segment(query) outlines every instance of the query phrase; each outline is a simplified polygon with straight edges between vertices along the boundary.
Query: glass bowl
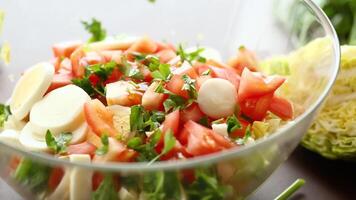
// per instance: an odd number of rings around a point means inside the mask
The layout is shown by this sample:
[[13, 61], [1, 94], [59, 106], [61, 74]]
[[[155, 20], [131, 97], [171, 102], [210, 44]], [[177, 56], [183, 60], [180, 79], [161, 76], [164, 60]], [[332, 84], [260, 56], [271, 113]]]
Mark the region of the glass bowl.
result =
[[[118, 193], [121, 199], [143, 197], [142, 191], [149, 190], [166, 196], [151, 196], [152, 199], [181, 199], [193, 195], [204, 195], [213, 199], [238, 199], [247, 197], [256, 190], [289, 155], [298, 144], [330, 89], [338, 72], [340, 54], [338, 38], [330, 22], [320, 8], [310, 0], [289, 1], [257, 0], [194, 0], [158, 0], [154, 3], [143, 0], [109, 1], [72, 1], [68, 0], [58, 1], [31, 1], [21, 0], [17, 1], [5, 0], [0, 2], [0, 8], [6, 12], [5, 24], [1, 40], [11, 43], [12, 61], [8, 67], [2, 64], [0, 78], [1, 101], [5, 102], [9, 97], [14, 86], [14, 82], [26, 68], [42, 60], [48, 60], [51, 56], [51, 45], [56, 42], [88, 37], [81, 25], [79, 20], [87, 20], [93, 17], [99, 19], [110, 34], [148, 35], [158, 40], [165, 40], [175, 43], [182, 42], [188, 45], [204, 45], [212, 47], [220, 51], [224, 59], [233, 56], [241, 44], [257, 52], [259, 59], [264, 60], [272, 57], [301, 51], [298, 55], [299, 60], [293, 66], [302, 70], [292, 70], [298, 80], [289, 86], [297, 98], [292, 98], [297, 114], [295, 120], [282, 127], [269, 137], [258, 140], [255, 144], [210, 155], [187, 160], [160, 162], [149, 165], [141, 163], [75, 164], [46, 155], [27, 151], [23, 149], [17, 149], [0, 142], [0, 176], [26, 199], [38, 199], [47, 198], [62, 199], [72, 195], [71, 186], [62, 183], [52, 192], [47, 186], [53, 171], [60, 168], [65, 171], [64, 178], [69, 171], [76, 170], [89, 176], [100, 174], [119, 180], [121, 187]], [[290, 16], [287, 7], [303, 10], [304, 15], [308, 15], [309, 22], [299, 22], [297, 16]], [[324, 43], [309, 53], [303, 53], [303, 44], [323, 39]], [[298, 27], [305, 23], [314, 23], [314, 29], [303, 32]], [[201, 183], [189, 184], [189, 173], [201, 178]], [[19, 174], [17, 165], [19, 161], [27, 171]], [[83, 186], [82, 190], [90, 195], [96, 195]]]

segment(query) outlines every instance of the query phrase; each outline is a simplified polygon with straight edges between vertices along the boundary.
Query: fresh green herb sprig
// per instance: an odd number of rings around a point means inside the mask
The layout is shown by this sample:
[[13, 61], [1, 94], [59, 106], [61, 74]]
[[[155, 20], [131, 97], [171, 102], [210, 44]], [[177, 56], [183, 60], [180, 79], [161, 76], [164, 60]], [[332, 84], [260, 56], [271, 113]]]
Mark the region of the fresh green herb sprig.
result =
[[100, 184], [97, 190], [93, 192], [92, 197], [93, 200], [103, 200], [107, 199], [114, 200], [119, 200], [119, 198], [116, 189], [115, 189], [116, 187], [114, 183], [114, 177], [110, 174], [106, 174], [103, 180]]
[[72, 133], [68, 132], [66, 132], [60, 133], [58, 137], [54, 137], [50, 130], [47, 130], [45, 137], [45, 140], [47, 145], [53, 152], [57, 154], [61, 154], [66, 152], [67, 146], [71, 140], [73, 136], [72, 137]]
[[228, 133], [232, 133], [239, 129], [243, 128], [242, 127], [239, 121], [235, 115], [231, 115], [233, 116], [228, 117], [226, 122], [227, 124], [227, 131]]
[[180, 44], [179, 43], [177, 50], [177, 55], [180, 56], [182, 62], [186, 61], [192, 65], [193, 62], [196, 61], [203, 63], [207, 62], [206, 61], [206, 58], [202, 57], [201, 54], [205, 49], [203, 48], [199, 48], [195, 51], [189, 53], [185, 51], [182, 45]]
[[159, 130], [161, 129], [156, 129], [149, 139], [148, 142], [144, 143], [144, 139], [141, 137], [135, 137], [130, 139], [127, 144], [128, 147], [140, 153], [137, 159], [137, 160], [142, 162], [146, 161], [150, 161], [154, 159], [158, 154], [155, 149], [156, 145], [159, 141], [162, 135], [162, 132]]
[[141, 105], [136, 105], [131, 107], [130, 120], [130, 128], [132, 132], [136, 132], [142, 134], [143, 134], [148, 131], [153, 131], [158, 128], [165, 118], [163, 113], [159, 111], [148, 111], [144, 109]]
[[106, 154], [107, 154], [107, 153], [109, 150], [109, 138], [107, 134], [102, 134], [101, 137], [102, 146], [95, 151], [96, 155], [102, 156]]
[[178, 173], [176, 172], [163, 172], [162, 171], [158, 172], [148, 173], [143, 176], [143, 193], [144, 199], [153, 200], [167, 200], [165, 199], [176, 200], [185, 199], [181, 190], [181, 186]]
[[10, 107], [8, 105], [0, 104], [0, 129], [4, 127], [4, 124], [7, 120], [9, 115], [11, 115]]
[[182, 90], [186, 90], [187, 91], [189, 96], [192, 100], [196, 100], [198, 95], [197, 92], [195, 85], [195, 80], [190, 78], [188, 75], [183, 75], [182, 78], [184, 82], [184, 84], [182, 88]]
[[252, 133], [251, 135], [251, 129], [250, 127], [252, 126], [248, 125], [245, 131], [245, 134], [243, 138], [238, 138], [236, 139], [236, 143], [240, 145], [245, 145], [250, 137], [251, 137]]
[[165, 155], [173, 149], [176, 143], [176, 139], [174, 135], [172, 130], [168, 130], [164, 135], [164, 146], [162, 152], [150, 161], [148, 164], [149, 165], [153, 163], [159, 159], [161, 157]]
[[97, 20], [94, 18], [92, 18], [91, 22], [82, 21], [82, 23], [86, 30], [92, 35], [88, 42], [92, 42], [101, 41], [105, 39], [106, 37], [106, 30], [102, 27], [101, 22]]

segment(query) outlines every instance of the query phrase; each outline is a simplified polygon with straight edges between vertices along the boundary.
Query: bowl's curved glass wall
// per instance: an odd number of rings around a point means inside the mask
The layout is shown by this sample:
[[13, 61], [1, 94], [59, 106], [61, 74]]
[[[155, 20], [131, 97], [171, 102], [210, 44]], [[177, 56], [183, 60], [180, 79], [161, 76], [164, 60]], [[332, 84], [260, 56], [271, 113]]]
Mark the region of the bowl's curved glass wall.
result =
[[[140, 196], [145, 197], [168, 199], [198, 199], [205, 195], [215, 199], [229, 198], [234, 199], [246, 197], [256, 189], [288, 156], [298, 143], [309, 125], [317, 109], [336, 76], [339, 58], [338, 42], [335, 33], [325, 17], [311, 1], [235, 0], [158, 0], [153, 4], [143, 0], [107, 1], [86, 0], [78, 1], [50, 1], [2, 0], [0, 6], [6, 13], [4, 29], [0, 42], [8, 41], [11, 45], [12, 59], [10, 66], [1, 65], [0, 74], [0, 100], [4, 102], [8, 99], [14, 86], [14, 82], [26, 68], [40, 61], [51, 59], [51, 45], [56, 42], [88, 37], [79, 21], [95, 17], [101, 21], [109, 34], [148, 35], [158, 40], [163, 40], [190, 45], [196, 44], [210, 46], [220, 51], [225, 59], [234, 55], [241, 44], [255, 51], [260, 59], [269, 61], [275, 57], [287, 59], [291, 74], [287, 82], [288, 88], [279, 91], [293, 101], [298, 116], [295, 121], [288, 124], [276, 133], [252, 146], [180, 163], [168, 163], [149, 166], [142, 164], [126, 166], [109, 164], [105, 167], [89, 167], [90, 171], [84, 171], [85, 166], [73, 166], [64, 161], [56, 161], [11, 148], [0, 143], [0, 175], [15, 189], [26, 198], [39, 198], [50, 197], [56, 199], [68, 197], [76, 191], [70, 190], [74, 183], [69, 177], [77, 170], [97, 178], [101, 174], [106, 178], [104, 182], [121, 198], [131, 194], [134, 200]], [[61, 167], [63, 176], [62, 181], [56, 188], [48, 189], [51, 173]], [[313, 29], [303, 30], [303, 23], [313, 23]], [[297, 14], [291, 15], [289, 11], [291, 7], [298, 10]], [[197, 178], [195, 183], [190, 181], [192, 174]], [[299, 19], [308, 15], [305, 21]], [[121, 190], [115, 182], [120, 182]], [[86, 191], [90, 195], [99, 194]]]

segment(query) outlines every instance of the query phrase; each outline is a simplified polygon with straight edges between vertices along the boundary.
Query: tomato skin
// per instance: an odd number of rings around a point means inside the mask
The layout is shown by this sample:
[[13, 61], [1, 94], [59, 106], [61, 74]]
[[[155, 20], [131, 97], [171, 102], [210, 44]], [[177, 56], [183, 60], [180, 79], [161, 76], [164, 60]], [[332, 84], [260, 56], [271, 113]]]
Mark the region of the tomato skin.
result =
[[156, 93], [155, 90], [159, 83], [153, 82], [148, 88], [145, 92], [142, 97], [142, 106], [147, 110], [162, 110], [163, 108], [163, 102], [165, 99], [165, 94], [160, 93]]
[[190, 155], [197, 156], [204, 155], [216, 152], [236, 146], [227, 139], [220, 135], [215, 133], [211, 130], [197, 123], [192, 121], [188, 121], [184, 126], [185, 131], [182, 133], [187, 135], [185, 141], [185, 136], [179, 137], [184, 140], [180, 143], [185, 144], [187, 153], [192, 154]]
[[72, 72], [75, 77], [83, 77], [85, 73], [85, 69], [82, 63], [81, 65], [80, 62], [81, 58], [85, 56], [85, 53], [82, 48], [78, 48], [71, 54], [70, 58], [72, 66]]
[[179, 110], [176, 110], [166, 115], [165, 119], [163, 123], [162, 132], [165, 133], [169, 130], [171, 130], [176, 137], [178, 135], [179, 127], [180, 118], [180, 114]]
[[242, 74], [243, 70], [246, 68], [247, 68], [252, 71], [257, 71], [256, 67], [257, 65], [257, 60], [254, 53], [246, 48], [244, 46], [243, 48], [239, 48], [239, 50], [237, 56], [229, 60], [228, 65], [235, 69], [238, 74]]
[[95, 191], [98, 189], [101, 183], [104, 179], [104, 175], [102, 173], [98, 172], [94, 172], [93, 176], [92, 177], [92, 190]]
[[252, 72], [246, 68], [245, 68], [243, 72], [241, 77], [240, 84], [238, 92], [238, 100], [241, 102], [248, 98], [259, 97], [269, 94], [273, 94], [284, 82], [285, 78], [278, 76], [274, 76], [266, 77], [264, 76], [260, 73], [256, 72]]
[[177, 56], [175, 51], [174, 51], [170, 49], [164, 49], [162, 50], [161, 50], [156, 54], [159, 58], [161, 63], [167, 63], [171, 60]]
[[53, 90], [67, 85], [72, 84], [73, 75], [70, 73], [57, 73], [59, 74], [54, 74], [51, 84], [48, 89], [46, 93], [48, 93]]
[[105, 62], [107, 62], [114, 61], [115, 63], [120, 64], [121, 62], [122, 51], [120, 50], [104, 50], [99, 52], [98, 53], [104, 58]]
[[196, 69], [191, 66], [187, 63], [188, 64], [183, 64], [182, 66], [177, 68], [174, 70], [172, 70], [172, 73], [176, 75], [187, 75], [191, 78], [194, 79], [198, 77], [199, 76], [196, 71]]
[[277, 96], [273, 96], [269, 108], [270, 111], [279, 117], [284, 120], [289, 120], [293, 118], [293, 107], [291, 102], [286, 99]]
[[115, 129], [113, 125], [113, 113], [110, 112], [99, 100], [95, 99], [84, 104], [84, 114], [86, 121], [93, 132], [94, 132], [99, 136], [100, 136], [105, 133], [108, 134], [113, 137], [117, 135], [117, 131]]
[[251, 124], [250, 123], [243, 119], [240, 118], [238, 119], [242, 127], [240, 128], [242, 129], [239, 129], [231, 133], [230, 134], [231, 137], [236, 138], [243, 138], [245, 135], [247, 127]]
[[50, 174], [48, 181], [48, 186], [50, 190], [50, 191], [54, 191], [60, 183], [64, 175], [64, 170], [62, 168], [56, 167], [54, 168], [53, 168]]
[[54, 44], [52, 48], [55, 57], [57, 57], [62, 58], [67, 57], [67, 58], [78, 48], [82, 45], [82, 42], [80, 41], [68, 41], [70, 42], [65, 42]]
[[171, 79], [166, 85], [166, 89], [175, 94], [187, 99], [189, 98], [189, 95], [187, 91], [181, 89], [183, 88], [184, 82], [181, 75], [173, 75]]
[[[139, 52], [137, 53], [150, 54], [155, 53], [158, 47], [156, 43], [151, 39], [148, 37], [147, 36], [140, 38], [140, 39], [133, 43], [131, 47], [126, 51], [126, 53]], [[130, 61], [133, 60], [133, 56], [130, 54], [128, 54], [128, 58]]]
[[111, 83], [119, 81], [123, 74], [122, 73], [118, 68], [115, 68], [111, 74], [108, 78], [104, 83], [105, 85]]
[[169, 43], [159, 42], [160, 41], [156, 42], [157, 48], [156, 52], [157, 52], [168, 49], [171, 50], [176, 51], [176, 49], [173, 44]]
[[94, 162], [130, 162], [134, 161], [138, 154], [137, 152], [133, 150], [128, 148], [122, 143], [113, 138], [109, 137], [109, 148], [107, 153], [103, 155], [94, 155]]
[[244, 101], [240, 102], [240, 109], [242, 113], [253, 120], [257, 120], [259, 121], [266, 117], [267, 112], [269, 109], [273, 95], [274, 94], [268, 94], [261, 97], [251, 98], [245, 99]]
[[68, 155], [69, 154], [88, 154], [92, 156], [94, 156], [96, 149], [97, 149], [95, 145], [91, 144], [91, 143], [86, 141], [86, 142], [81, 143], [77, 144], [69, 145], [67, 148]]
[[204, 117], [204, 115], [202, 111], [200, 109], [197, 103], [194, 103], [187, 108], [181, 111], [181, 122], [184, 123], [190, 120], [195, 121], [193, 122], [198, 122], [200, 119]]
[[197, 78], [196, 79], [196, 89], [198, 92], [200, 88], [205, 81], [212, 78], [210, 75], [205, 75], [201, 76]]
[[218, 68], [213, 66], [209, 66], [209, 67], [211, 70], [211, 74], [213, 78], [221, 78], [227, 80], [235, 86], [236, 90], [238, 90], [240, 83], [240, 76], [232, 69], [228, 68], [222, 69], [224, 68]]

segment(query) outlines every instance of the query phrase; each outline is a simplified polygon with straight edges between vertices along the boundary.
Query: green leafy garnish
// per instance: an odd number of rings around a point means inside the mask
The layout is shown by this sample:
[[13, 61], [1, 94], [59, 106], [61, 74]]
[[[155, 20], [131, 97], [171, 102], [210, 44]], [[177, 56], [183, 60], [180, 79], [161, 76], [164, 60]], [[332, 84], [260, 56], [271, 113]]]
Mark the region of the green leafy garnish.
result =
[[208, 69], [201, 74], [205, 76], [210, 75], [211, 71], [211, 69]]
[[210, 128], [209, 124], [209, 120], [207, 116], [202, 117], [201, 119], [199, 119], [198, 123], [206, 127]]
[[132, 78], [136, 80], [143, 80], [144, 78], [144, 76], [140, 70], [136, 68], [132, 68], [129, 70], [128, 77]]
[[133, 132], [137, 132], [143, 134], [148, 131], [153, 131], [160, 126], [160, 123], [162, 123], [164, 119], [164, 115], [162, 112], [158, 111], [148, 111], [144, 109], [141, 105], [136, 105], [131, 107], [130, 120], [130, 130]]
[[165, 131], [164, 140], [164, 146], [162, 152], [149, 162], [148, 165], [152, 164], [154, 162], [160, 158], [162, 156], [166, 154], [173, 149], [176, 143], [176, 139], [174, 135], [172, 130], [170, 128], [166, 133]]
[[195, 85], [195, 83], [196, 81], [192, 79], [187, 75], [183, 75], [182, 78], [184, 82], [184, 84], [182, 88], [182, 90], [184, 90], [188, 91], [189, 97], [194, 100], [197, 98], [197, 91]]
[[90, 75], [94, 74], [101, 78], [103, 80], [107, 80], [109, 76], [110, 76], [117, 65], [114, 61], [109, 62], [104, 64], [97, 64], [91, 65], [87, 67], [86, 68], [86, 76], [90, 76]]
[[60, 133], [58, 137], [54, 137], [50, 130], [47, 130], [45, 137], [45, 140], [48, 147], [55, 153], [61, 154], [66, 152], [66, 149], [68, 144], [71, 140], [73, 136], [72, 137], [72, 133], [68, 132]]
[[198, 48], [197, 50], [190, 53], [185, 52], [185, 51], [182, 45], [180, 44], [178, 47], [177, 51], [177, 55], [180, 56], [182, 62], [186, 61], [190, 63], [192, 66], [193, 61], [197, 61], [203, 63], [207, 62], [206, 61], [206, 58], [205, 58], [200, 55], [205, 49], [203, 48]]
[[144, 199], [153, 200], [176, 200], [185, 199], [181, 197], [184, 194], [182, 194], [180, 189], [181, 187], [179, 179], [177, 172], [164, 172], [160, 171], [160, 172], [149, 173], [144, 176], [143, 179], [143, 193]]
[[9, 115], [11, 115], [10, 108], [8, 105], [0, 104], [0, 129], [4, 127], [4, 124], [7, 120]]
[[48, 179], [50, 175], [51, 169], [51, 168], [42, 164], [34, 162], [34, 161], [27, 159], [22, 159], [18, 166], [17, 166], [16, 170], [14, 174], [14, 178], [18, 181], [24, 185], [29, 189], [35, 193], [39, 193], [45, 191], [48, 187]]
[[239, 121], [235, 115], [233, 115], [227, 118], [227, 132], [230, 133], [231, 133], [237, 130], [242, 128], [242, 127]]
[[181, 109], [185, 108], [186, 106], [186, 99], [178, 95], [172, 95], [174, 94], [170, 95], [169, 96], [163, 103], [164, 108], [166, 112], [168, 112], [172, 110]]
[[251, 129], [249, 124], [246, 128], [244, 137], [242, 138], [237, 138], [236, 143], [240, 145], [245, 145], [250, 137], [251, 137]]
[[152, 72], [152, 77], [157, 80], [161, 80], [165, 81], [169, 80], [171, 73], [170, 69], [170, 65], [168, 64], [159, 64], [158, 69]]
[[152, 135], [150, 137], [148, 142], [146, 143], [144, 143], [142, 138], [138, 137], [131, 138], [128, 142], [127, 145], [130, 149], [131, 148], [140, 153], [137, 159], [137, 160], [142, 162], [147, 161], [149, 161], [155, 158], [158, 154], [155, 149], [156, 144], [157, 144], [161, 137], [162, 133], [160, 130], [161, 129], [156, 129]]
[[106, 30], [103, 28], [102, 27], [101, 22], [99, 21], [94, 18], [93, 17], [91, 22], [82, 21], [82, 23], [87, 31], [92, 35], [88, 42], [92, 42], [101, 41], [105, 39], [106, 37]]
[[195, 170], [195, 177], [196, 177], [195, 181], [186, 188], [186, 192], [188, 196], [188, 199], [195, 199], [214, 200], [225, 199], [226, 196], [229, 192], [230, 188], [219, 184], [219, 182], [215, 172], [207, 170], [202, 169], [199, 169]]
[[108, 174], [106, 174], [103, 181], [100, 184], [98, 188], [92, 195], [92, 200], [117, 200], [119, 199], [115, 184], [113, 180], [114, 177], [112, 175]]
[[285, 190], [273, 200], [285, 200], [290, 199], [288, 198], [292, 195], [300, 188], [305, 184], [305, 180], [301, 179], [298, 179], [293, 183]]
[[100, 156], [104, 155], [108, 152], [109, 148], [109, 138], [107, 134], [102, 134], [101, 137], [102, 146], [101, 147], [97, 149], [95, 153]]

